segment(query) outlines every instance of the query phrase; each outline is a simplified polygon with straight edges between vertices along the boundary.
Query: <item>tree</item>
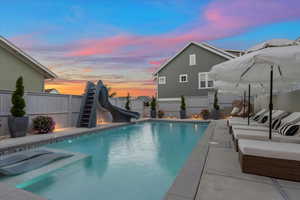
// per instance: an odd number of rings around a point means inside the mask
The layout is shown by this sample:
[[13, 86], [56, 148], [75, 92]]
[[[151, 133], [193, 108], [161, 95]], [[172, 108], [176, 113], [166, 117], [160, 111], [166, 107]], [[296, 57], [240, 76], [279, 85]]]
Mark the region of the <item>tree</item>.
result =
[[151, 110], [154, 110], [152, 111], [156, 110], [156, 99], [153, 95], [152, 100], [150, 106], [151, 106]]
[[23, 117], [25, 114], [25, 109], [24, 111], [25, 105], [26, 107], [25, 101], [23, 97], [24, 95], [24, 91], [23, 80], [22, 76], [18, 78], [16, 82], [16, 89], [13, 93], [12, 96], [11, 101], [13, 105], [10, 111], [12, 115], [12, 116], [17, 117]]
[[184, 96], [181, 96], [181, 107], [180, 105], [181, 109], [182, 110], [186, 110], [186, 107], [185, 100]]
[[219, 110], [220, 108], [218, 104], [218, 90], [216, 90], [214, 96], [214, 102], [213, 106], [215, 110]]
[[118, 94], [115, 92], [111, 92], [112, 88], [107, 86], [104, 86], [107, 88], [109, 95], [110, 98], [112, 98], [116, 96]]
[[126, 110], [130, 110], [130, 95], [129, 92], [126, 98], [126, 102], [125, 107]]

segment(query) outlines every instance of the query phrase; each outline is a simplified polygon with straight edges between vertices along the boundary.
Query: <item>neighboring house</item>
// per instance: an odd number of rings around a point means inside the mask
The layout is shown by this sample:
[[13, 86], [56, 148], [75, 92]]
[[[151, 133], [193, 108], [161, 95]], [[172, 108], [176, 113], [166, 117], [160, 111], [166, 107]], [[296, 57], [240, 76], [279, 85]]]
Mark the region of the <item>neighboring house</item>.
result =
[[23, 76], [24, 85], [25, 91], [30, 92], [44, 92], [44, 83], [45, 79], [51, 79], [56, 78], [56, 75], [44, 66], [6, 39], [0, 36], [0, 70], [1, 68], [0, 77], [0, 90], [15, 90], [15, 84], [18, 77]]
[[213, 81], [209, 78], [208, 73], [214, 65], [228, 60], [236, 57], [235, 55], [228, 52], [224, 50], [217, 48], [205, 43], [191, 42], [180, 51], [161, 66], [154, 74], [157, 85], [157, 97], [159, 101], [166, 100], [178, 100], [180, 96], [193, 97], [195, 96], [206, 97], [208, 96], [209, 91], [214, 91], [214, 85]]
[[50, 88], [52, 89], [45, 89], [45, 93], [54, 94], [60, 94], [58, 90], [54, 88]]
[[151, 101], [151, 97], [147, 96], [139, 96], [135, 99], [145, 102], [144, 103], [150, 102]]

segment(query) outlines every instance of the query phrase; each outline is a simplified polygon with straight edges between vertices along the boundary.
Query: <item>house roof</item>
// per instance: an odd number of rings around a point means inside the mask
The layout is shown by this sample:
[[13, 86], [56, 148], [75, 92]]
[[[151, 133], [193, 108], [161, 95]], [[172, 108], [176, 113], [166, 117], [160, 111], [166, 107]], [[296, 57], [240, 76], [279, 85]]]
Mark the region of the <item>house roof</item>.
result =
[[209, 44], [203, 42], [199, 43], [193, 41], [189, 43], [186, 46], [178, 52], [172, 57], [167, 60], [153, 75], [155, 75], [159, 72], [165, 67], [174, 59], [189, 47], [189, 46], [193, 44], [197, 46], [207, 50], [218, 55], [227, 59], [232, 59], [236, 57], [236, 56], [222, 49], [220, 49]]
[[46, 67], [30, 56], [23, 51], [12, 43], [6, 39], [4, 37], [0, 36], [0, 46], [1, 46], [6, 49], [13, 53], [25, 62], [27, 63], [33, 68], [40, 73], [47, 79], [53, 78], [57, 78], [57, 75]]

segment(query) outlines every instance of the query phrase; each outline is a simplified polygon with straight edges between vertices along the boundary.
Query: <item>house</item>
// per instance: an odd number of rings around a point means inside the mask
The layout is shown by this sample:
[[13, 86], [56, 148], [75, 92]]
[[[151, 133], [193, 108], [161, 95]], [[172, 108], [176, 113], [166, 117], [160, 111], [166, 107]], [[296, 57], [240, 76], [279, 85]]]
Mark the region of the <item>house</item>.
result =
[[15, 84], [18, 77], [23, 76], [24, 85], [25, 91], [30, 92], [44, 92], [44, 83], [45, 79], [52, 79], [57, 77], [55, 74], [16, 46], [6, 39], [0, 36], [0, 67], [1, 71], [0, 76], [0, 90], [11, 90], [9, 91], [15, 90]]
[[211, 67], [217, 64], [228, 60], [237, 57], [233, 54], [239, 54], [240, 52], [232, 50], [231, 51], [236, 53], [230, 53], [225, 50], [220, 49], [212, 46], [206, 43], [201, 43], [191, 42], [162, 65], [154, 74], [155, 79], [157, 84], [157, 97], [159, 101], [167, 100], [179, 100], [180, 96], [193, 97], [197, 96], [203, 97], [207, 97], [209, 92], [214, 90], [214, 85], [213, 81], [209, 78], [208, 73], [211, 69]]
[[58, 90], [54, 88], [50, 88], [52, 89], [45, 89], [45, 93], [54, 94], [60, 94]]

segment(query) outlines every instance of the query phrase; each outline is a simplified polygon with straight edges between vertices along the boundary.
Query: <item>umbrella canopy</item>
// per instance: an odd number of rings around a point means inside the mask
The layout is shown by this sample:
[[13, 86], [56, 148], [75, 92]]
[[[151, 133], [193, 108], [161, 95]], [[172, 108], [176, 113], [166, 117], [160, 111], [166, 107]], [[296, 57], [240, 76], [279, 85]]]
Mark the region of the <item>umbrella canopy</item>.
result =
[[296, 46], [280, 47], [273, 47], [264, 49], [243, 55], [243, 56], [224, 62], [214, 66], [213, 67], [209, 75], [215, 80], [219, 80], [236, 83], [241, 82], [253, 82], [251, 83], [269, 81], [269, 70], [272, 65], [274, 69], [274, 74], [273, 76], [274, 80], [280, 80], [286, 82], [299, 81], [300, 73], [300, 45], [294, 45]]
[[263, 49], [273, 47], [284, 47], [297, 45], [297, 41], [286, 39], [272, 39], [258, 44], [248, 49], [246, 52], [249, 53]]
[[[214, 86], [219, 92], [237, 94], [241, 94], [246, 90], [248, 90], [248, 84], [241, 84], [243, 83], [238, 84], [230, 82], [222, 81], [219, 80], [214, 82]], [[251, 86], [252, 94], [256, 95], [259, 94], [265, 93], [267, 88], [262, 84], [252, 84]]]

